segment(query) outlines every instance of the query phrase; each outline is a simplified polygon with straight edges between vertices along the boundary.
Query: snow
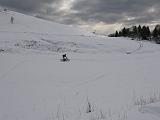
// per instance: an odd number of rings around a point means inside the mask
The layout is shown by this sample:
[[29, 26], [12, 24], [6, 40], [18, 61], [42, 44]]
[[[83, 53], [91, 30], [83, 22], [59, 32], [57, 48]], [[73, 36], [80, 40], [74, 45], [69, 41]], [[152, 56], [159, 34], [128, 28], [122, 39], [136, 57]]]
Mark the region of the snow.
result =
[[[159, 85], [160, 53], [160, 46], [150, 42], [129, 40], [129, 38], [110, 38], [102, 36], [96, 36], [81, 29], [56, 23], [46, 21], [30, 16], [25, 15], [11, 11], [0, 12], [0, 77], [0, 119], [5, 120], [69, 120], [73, 120], [77, 119], [82, 120], [98, 120], [102, 119], [107, 120], [159, 120], [160, 114], [160, 89]], [[134, 105], [138, 97], [150, 98], [150, 96], [158, 96], [155, 103], [142, 105]], [[63, 53], [67, 53], [67, 55], [70, 60], [69, 62], [60, 62]], [[86, 113], [88, 102], [91, 104], [92, 113]], [[14, 16], [14, 24], [10, 24], [10, 17]]]
[[134, 119], [138, 120], [136, 119], [141, 120], [158, 120], [160, 117], [160, 104], [158, 103], [154, 103], [156, 104], [153, 104], [143, 107], [139, 110], [136, 109], [132, 110], [133, 111], [129, 113], [128, 118], [130, 120], [136, 120]]

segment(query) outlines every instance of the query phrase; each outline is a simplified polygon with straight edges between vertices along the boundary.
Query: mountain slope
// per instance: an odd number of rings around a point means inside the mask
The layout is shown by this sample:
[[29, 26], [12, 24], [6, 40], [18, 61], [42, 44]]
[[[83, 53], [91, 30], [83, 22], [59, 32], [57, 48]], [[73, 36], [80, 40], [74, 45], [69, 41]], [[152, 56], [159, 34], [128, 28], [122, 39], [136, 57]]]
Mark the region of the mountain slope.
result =
[[[65, 25], [52, 22], [47, 21], [30, 16], [15, 12], [11, 11], [7, 11], [5, 12], [0, 12], [0, 31], [17, 32], [36, 32], [46, 34], [44, 33], [51, 34], [74, 35], [92, 35], [77, 27], [74, 27]], [[14, 18], [14, 24], [10, 24], [10, 19], [12, 15]]]
[[[94, 36], [80, 29], [46, 21], [37, 18], [10, 11], [0, 13], [0, 120], [136, 120], [159, 120], [159, 113], [160, 89], [159, 85], [160, 55], [160, 46], [149, 42], [141, 41], [133, 41], [128, 38], [110, 38], [102, 36]], [[70, 60], [69, 62], [60, 62], [63, 53], [67, 53], [67, 55]], [[15, 19], [14, 24], [10, 24], [10, 18], [12, 15]], [[153, 103], [147, 106], [148, 100]], [[139, 106], [134, 105], [138, 100]]]

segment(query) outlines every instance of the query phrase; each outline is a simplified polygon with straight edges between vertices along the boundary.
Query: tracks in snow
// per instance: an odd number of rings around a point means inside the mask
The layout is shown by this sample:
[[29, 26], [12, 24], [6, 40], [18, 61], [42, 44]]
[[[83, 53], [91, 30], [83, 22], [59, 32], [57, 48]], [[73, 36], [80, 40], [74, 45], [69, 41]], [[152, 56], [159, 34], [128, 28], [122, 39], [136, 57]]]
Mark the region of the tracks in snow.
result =
[[136, 42], [139, 44], [137, 48], [135, 50], [129, 51], [125, 51], [126, 54], [132, 54], [142, 49], [143, 47], [143, 43], [141, 42]]
[[[20, 31], [15, 32], [13, 31], [0, 31], [0, 33], [15, 34], [13, 33], [18, 34], [25, 34], [23, 35], [28, 34], [35, 35], [37, 37], [41, 40], [48, 43], [53, 45], [53, 43], [56, 44], [54, 42], [47, 40], [43, 39], [43, 35], [44, 37], [47, 36], [63, 36], [66, 37], [64, 36], [69, 37], [87, 37], [85, 38], [97, 37], [95, 36], [91, 36], [81, 35], [77, 35], [67, 34], [69, 35], [65, 34], [61, 34], [47, 33], [42, 33], [25, 31], [20, 32]], [[132, 54], [142, 49], [143, 47], [143, 43], [141, 42], [137, 42], [138, 44], [137, 48], [133, 50], [127, 51], [128, 50], [124, 50], [125, 54]]]

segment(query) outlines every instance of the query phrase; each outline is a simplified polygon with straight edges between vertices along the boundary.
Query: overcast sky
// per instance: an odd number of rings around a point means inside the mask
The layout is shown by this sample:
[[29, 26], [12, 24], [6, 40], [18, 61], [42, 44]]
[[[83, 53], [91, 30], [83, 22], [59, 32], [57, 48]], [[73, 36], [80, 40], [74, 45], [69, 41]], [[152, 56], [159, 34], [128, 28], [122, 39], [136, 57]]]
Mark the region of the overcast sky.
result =
[[27, 13], [52, 20], [62, 23], [73, 25], [79, 25], [83, 27], [100, 30], [105, 30], [106, 32], [110, 32], [123, 27], [124, 26], [128, 26], [141, 24], [154, 25], [160, 22], [160, 0], [0, 0], [0, 5], [8, 7], [14, 9], [18, 11]]

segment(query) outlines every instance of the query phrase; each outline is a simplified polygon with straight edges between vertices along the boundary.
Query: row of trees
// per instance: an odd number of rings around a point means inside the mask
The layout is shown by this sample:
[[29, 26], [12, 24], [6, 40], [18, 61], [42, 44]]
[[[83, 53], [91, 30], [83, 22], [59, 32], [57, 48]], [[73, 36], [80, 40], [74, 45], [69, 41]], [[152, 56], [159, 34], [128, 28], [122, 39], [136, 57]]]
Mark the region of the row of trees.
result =
[[160, 43], [160, 25], [156, 25], [156, 26], [152, 32], [148, 26], [143, 26], [139, 25], [137, 28], [137, 26], [133, 26], [130, 28], [125, 28], [125, 27], [121, 30], [120, 31], [116, 31], [114, 34], [110, 34], [109, 37], [129, 37], [134, 39], [135, 38], [139, 39], [140, 40], [153, 40], [157, 42], [158, 43]]

